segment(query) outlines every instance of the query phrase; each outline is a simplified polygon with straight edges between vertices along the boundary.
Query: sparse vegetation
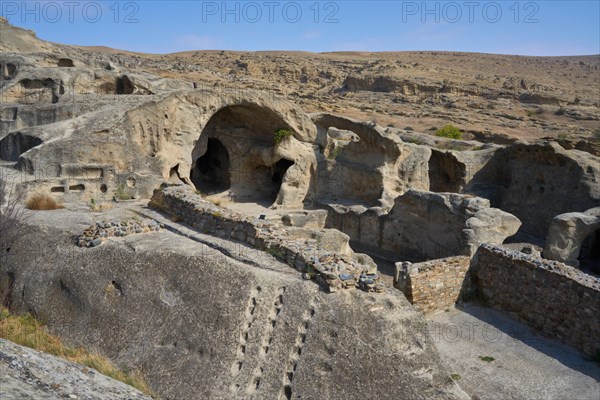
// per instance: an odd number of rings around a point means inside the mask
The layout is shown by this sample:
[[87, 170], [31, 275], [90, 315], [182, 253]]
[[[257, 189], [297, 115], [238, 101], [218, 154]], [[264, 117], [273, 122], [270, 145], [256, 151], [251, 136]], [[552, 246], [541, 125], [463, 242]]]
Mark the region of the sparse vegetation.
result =
[[559, 133], [557, 136], [558, 139], [565, 140], [569, 137], [568, 136], [566, 133]]
[[96, 212], [98, 212], [112, 209], [112, 204], [107, 202], [99, 203], [98, 204], [94, 198], [93, 198], [91, 199], [90, 200], [90, 204], [89, 204], [91, 211]]
[[485, 362], [491, 362], [495, 360], [493, 357], [489, 356], [479, 356], [480, 360], [484, 361]]
[[408, 138], [408, 143], [416, 144], [419, 145], [423, 145], [424, 143], [423, 141], [417, 138], [410, 138], [409, 140]]
[[13, 315], [5, 307], [0, 307], [0, 337], [20, 345], [59, 357], [95, 370], [104, 375], [128, 384], [146, 394], [154, 396], [140, 371], [133, 371], [128, 373], [117, 368], [107, 359], [96, 353], [92, 353], [80, 348], [74, 348], [63, 345], [59, 338], [53, 335], [49, 334], [46, 327], [29, 314], [21, 315]]
[[479, 151], [484, 149], [485, 147], [484, 145], [481, 145], [477, 146], [471, 149], [473, 151]]
[[453, 373], [455, 374], [451, 374], [450, 377], [453, 381], [457, 381], [461, 379], [461, 376], [459, 374]]
[[336, 159], [338, 156], [343, 150], [343, 146], [335, 146], [328, 156], [329, 159]]
[[37, 193], [29, 197], [26, 203], [26, 207], [31, 210], [54, 210], [63, 208], [64, 207], [53, 198], [47, 194]]
[[541, 115], [544, 113], [544, 109], [540, 107], [538, 107], [527, 111], [527, 115], [528, 117], [532, 117], [537, 115]]
[[495, 104], [490, 102], [491, 103], [488, 103], [486, 107], [487, 109], [492, 110], [496, 108]]
[[450, 124], [447, 124], [441, 128], [436, 131], [436, 136], [454, 139], [461, 139], [463, 134], [463, 133], [459, 128], [454, 126]]
[[272, 247], [270, 247], [264, 250], [266, 252], [275, 258], [284, 259], [284, 257], [281, 250], [278, 248]]
[[404, 128], [404, 130], [409, 131], [414, 131], [414, 129], [412, 127], [408, 126]]
[[131, 200], [133, 197], [125, 184], [119, 184], [116, 189], [115, 192], [115, 199], [123, 201], [127, 200]]
[[292, 135], [291, 131], [287, 129], [279, 129], [274, 132], [274, 139], [276, 144], [280, 144], [283, 140]]
[[566, 111], [563, 107], [559, 107], [561, 108], [557, 109], [554, 114], [558, 116], [563, 115], [564, 115]]
[[182, 221], [182, 218], [179, 216], [175, 214], [173, 214], [169, 216], [169, 220], [175, 223], [178, 223]]
[[597, 128], [593, 133], [593, 139], [597, 141], [600, 141], [600, 128]]

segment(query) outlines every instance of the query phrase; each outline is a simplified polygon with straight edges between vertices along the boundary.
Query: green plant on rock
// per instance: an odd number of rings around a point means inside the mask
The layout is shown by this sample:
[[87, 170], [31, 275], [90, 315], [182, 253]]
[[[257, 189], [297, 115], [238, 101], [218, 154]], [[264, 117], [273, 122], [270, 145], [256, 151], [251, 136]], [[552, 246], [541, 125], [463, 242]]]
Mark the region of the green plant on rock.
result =
[[491, 362], [495, 360], [493, 357], [489, 356], [479, 356], [480, 360], [487, 362]]
[[454, 126], [450, 124], [447, 124], [435, 132], [436, 136], [454, 139], [461, 139], [463, 134], [463, 133], [459, 128]]
[[329, 153], [328, 158], [331, 159], [336, 159], [343, 149], [343, 146], [335, 146], [333, 150]]
[[276, 144], [280, 143], [285, 139], [291, 136], [292, 134], [291, 130], [285, 129], [279, 129], [274, 132], [274, 139]]
[[130, 200], [133, 198], [127, 189], [127, 188], [125, 184], [119, 184], [116, 189], [115, 192], [115, 199], [120, 200]]

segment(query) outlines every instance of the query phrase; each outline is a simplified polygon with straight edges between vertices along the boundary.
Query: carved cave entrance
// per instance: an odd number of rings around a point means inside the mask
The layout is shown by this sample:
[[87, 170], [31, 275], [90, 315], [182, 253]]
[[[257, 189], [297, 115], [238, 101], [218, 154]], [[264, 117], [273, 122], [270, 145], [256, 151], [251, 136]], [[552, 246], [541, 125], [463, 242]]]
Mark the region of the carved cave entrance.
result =
[[197, 189], [205, 193], [217, 193], [225, 191], [230, 188], [230, 160], [229, 153], [221, 141], [215, 138], [208, 139], [206, 153], [197, 159], [195, 164], [191, 172], [191, 180]]
[[579, 257], [580, 264], [580, 268], [589, 270], [597, 274], [600, 274], [600, 230], [596, 230], [596, 231], [587, 237], [582, 244]]
[[274, 132], [279, 128], [290, 128], [281, 117], [269, 109], [252, 104], [226, 106], [214, 114], [204, 128], [192, 153], [193, 166], [190, 175], [192, 182], [196, 188], [207, 194], [220, 194], [225, 192], [230, 201], [241, 203], [256, 203], [265, 206], [270, 206], [277, 200], [286, 172], [295, 163], [278, 155], [275, 143]]
[[462, 188], [462, 182], [465, 175], [465, 171], [457, 160], [449, 153], [443, 153], [438, 151], [432, 150], [431, 156], [428, 163], [429, 167], [430, 190], [433, 192], [446, 192], [459, 193]]

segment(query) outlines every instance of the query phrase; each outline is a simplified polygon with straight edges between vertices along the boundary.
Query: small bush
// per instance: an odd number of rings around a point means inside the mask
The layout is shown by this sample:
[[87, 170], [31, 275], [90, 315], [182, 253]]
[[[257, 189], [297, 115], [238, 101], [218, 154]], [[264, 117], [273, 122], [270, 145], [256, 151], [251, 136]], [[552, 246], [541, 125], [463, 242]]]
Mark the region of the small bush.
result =
[[480, 360], [484, 361], [485, 362], [491, 362], [495, 360], [493, 357], [489, 356], [479, 356]]
[[536, 115], [542, 115], [544, 112], [543, 108], [539, 107], [536, 108], [531, 110], [529, 110], [527, 111], [527, 115], [528, 117], [532, 117]]
[[331, 159], [336, 159], [343, 150], [343, 146], [335, 146], [333, 150], [329, 153], [328, 158]]
[[493, 103], [488, 103], [486, 107], [487, 109], [492, 110], [496, 108], [495, 104]]
[[424, 143], [423, 141], [417, 138], [409, 138], [408, 141], [408, 143], [410, 143], [418, 145], [423, 145]]
[[568, 136], [566, 133], [560, 133], [557, 135], [558, 139], [565, 140], [569, 137]]
[[133, 199], [133, 196], [130, 191], [125, 184], [119, 184], [116, 189], [115, 194], [115, 199], [124, 201]]
[[63, 208], [63, 206], [59, 204], [56, 200], [47, 194], [38, 193], [33, 195], [28, 199], [26, 203], [26, 207], [31, 210], [54, 210]]
[[456, 374], [451, 374], [450, 377], [453, 381], [457, 381], [461, 379], [461, 376], [460, 375], [455, 373]]
[[463, 132], [458, 128], [450, 124], [448, 124], [436, 131], [436, 136], [454, 139], [461, 139], [463, 134]]
[[291, 131], [287, 129], [279, 129], [274, 132], [274, 139], [276, 144], [280, 144], [283, 140], [292, 135]]
[[90, 201], [90, 207], [91, 211], [96, 212], [104, 211], [112, 209], [113, 205], [110, 203], [97, 203], [93, 197]]
[[565, 114], [566, 110], [564, 108], [560, 107], [554, 114], [558, 116], [563, 115]]
[[593, 139], [597, 141], [600, 141], [600, 128], [599, 128], [595, 130], [593, 134]]

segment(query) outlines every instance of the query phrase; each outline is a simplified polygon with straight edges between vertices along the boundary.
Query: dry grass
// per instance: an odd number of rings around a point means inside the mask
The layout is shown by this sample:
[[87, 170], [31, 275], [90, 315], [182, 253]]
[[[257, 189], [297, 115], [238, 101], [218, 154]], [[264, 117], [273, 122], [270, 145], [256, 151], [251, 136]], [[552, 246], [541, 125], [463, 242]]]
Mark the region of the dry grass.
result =
[[73, 348], [63, 345], [59, 338], [48, 333], [46, 327], [29, 314], [23, 315], [13, 315], [6, 308], [0, 307], [0, 337], [9, 341], [80, 364], [93, 369], [104, 375], [125, 383], [150, 396], [155, 396], [139, 371], [127, 373], [114, 366], [110, 361], [98, 354], [88, 352], [81, 348]]
[[90, 207], [91, 211], [96, 212], [106, 211], [109, 210], [113, 208], [113, 204], [109, 202], [97, 203], [92, 199], [92, 201], [90, 201]]
[[57, 202], [54, 198], [46, 194], [37, 193], [32, 195], [26, 202], [26, 207], [31, 210], [54, 210], [63, 208], [63, 206]]

